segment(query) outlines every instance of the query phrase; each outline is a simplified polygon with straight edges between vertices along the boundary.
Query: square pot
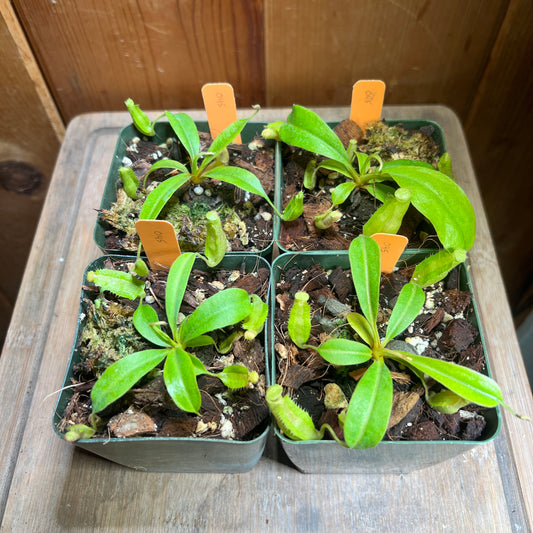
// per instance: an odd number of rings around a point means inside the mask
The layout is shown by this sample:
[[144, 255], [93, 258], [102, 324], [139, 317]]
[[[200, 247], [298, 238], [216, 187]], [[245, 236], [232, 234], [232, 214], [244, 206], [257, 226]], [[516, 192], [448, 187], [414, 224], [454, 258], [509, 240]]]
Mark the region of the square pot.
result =
[[[446, 152], [446, 148], [443, 130], [438, 123], [428, 120], [421, 120], [408, 119], [404, 120], [384, 120], [387, 126], [401, 125], [407, 130], [419, 130], [423, 127], [431, 128], [432, 132], [431, 137], [439, 149], [440, 156]], [[285, 183], [284, 166], [285, 162], [283, 159], [280, 143], [278, 143], [276, 154], [276, 207], [282, 212], [284, 200]], [[287, 222], [276, 220], [274, 227], [274, 238], [280, 252], [298, 251], [294, 248], [285, 246], [283, 237], [290, 225], [301, 224], [301, 221]], [[327, 250], [332, 248], [318, 244], [316, 248], [307, 239], [304, 243], [302, 239], [298, 245], [300, 250]], [[302, 228], [299, 227], [294, 230], [297, 239], [302, 236]], [[339, 123], [337, 122], [329, 122], [327, 123], [333, 130]]]
[[[119, 168], [123, 166], [125, 158], [129, 159], [127, 148], [131, 140], [137, 137], [149, 139], [140, 135], [136, 128], [131, 124], [122, 129], [119, 134], [115, 148], [100, 205], [100, 210], [107, 209], [117, 200], [117, 189], [121, 184], [118, 172]], [[136, 253], [123, 249], [106, 247], [105, 232], [111, 228], [106, 222], [97, 217], [94, 232], [94, 239], [96, 244], [104, 253], [119, 254], [129, 254]], [[245, 126], [241, 134], [243, 144], [250, 143], [254, 137], [259, 135], [267, 123], [250, 121]], [[176, 135], [168, 122], [163, 120], [156, 123], [154, 141], [160, 144], [170, 137], [175, 139]], [[239, 253], [252, 253], [265, 256], [271, 253], [273, 244], [273, 234], [271, 239], [265, 244], [254, 249], [228, 252], [228, 254]], [[203, 132], [209, 132], [209, 127], [207, 121], [195, 121], [198, 131]], [[268, 145], [274, 146], [274, 141], [267, 141]], [[177, 154], [172, 156], [178, 158]], [[273, 216], [272, 220], [278, 218]]]
[[[116, 463], [138, 470], [157, 472], [194, 472], [233, 473], [246, 472], [253, 468], [262, 455], [270, 427], [268, 421], [256, 429], [257, 436], [247, 441], [237, 441], [214, 438], [170, 437], [157, 437], [143, 436], [127, 438], [101, 438], [81, 439], [75, 442], [76, 446]], [[63, 438], [57, 427], [62, 415], [74, 392], [69, 386], [73, 375], [73, 367], [82, 361], [79, 346], [82, 329], [87, 319], [85, 315], [86, 305], [83, 300], [87, 295], [82, 289], [79, 315], [73, 348], [68, 363], [66, 373], [54, 413], [53, 426], [58, 437]], [[270, 277], [270, 265], [259, 255], [235, 255], [225, 257], [216, 269], [207, 268], [202, 260], [196, 259], [193, 268], [207, 272], [219, 269], [239, 270], [244, 273], [254, 272], [262, 268], [267, 269]], [[120, 261], [127, 260], [126, 256], [115, 255], [100, 257], [88, 266], [84, 275], [84, 285], [88, 271], [103, 268], [105, 259]], [[265, 327], [263, 338], [265, 355], [268, 359], [269, 330]], [[269, 380], [269, 365], [265, 364], [265, 380]]]
[[[336, 474], [343, 473], [406, 473], [439, 463], [475, 447], [492, 441], [496, 436], [501, 425], [499, 408], [491, 408], [482, 411], [487, 423], [480, 440], [468, 441], [451, 440], [415, 441], [400, 440], [380, 442], [376, 447], [368, 449], [348, 449], [331, 440], [295, 441], [287, 438], [275, 424], [275, 433], [283, 449], [296, 468], [302, 472], [319, 474], [326, 473]], [[270, 384], [276, 383], [277, 365], [275, 346], [275, 316], [278, 312], [276, 301], [276, 288], [283, 272], [295, 265], [307, 268], [313, 265], [319, 265], [326, 270], [333, 269], [339, 266], [343, 269], [350, 269], [347, 251], [325, 251], [319, 252], [288, 253], [280, 256], [273, 262], [272, 268], [271, 307], [272, 311], [271, 338], [272, 367], [270, 373], [273, 380]], [[479, 331], [484, 353], [486, 352], [475, 302], [472, 299], [473, 311], [467, 319]], [[406, 252], [400, 260], [412, 265], [427, 256], [427, 252]], [[461, 290], [472, 290], [466, 267], [461, 264]], [[485, 363], [486, 373], [490, 375], [487, 358], [485, 354]]]

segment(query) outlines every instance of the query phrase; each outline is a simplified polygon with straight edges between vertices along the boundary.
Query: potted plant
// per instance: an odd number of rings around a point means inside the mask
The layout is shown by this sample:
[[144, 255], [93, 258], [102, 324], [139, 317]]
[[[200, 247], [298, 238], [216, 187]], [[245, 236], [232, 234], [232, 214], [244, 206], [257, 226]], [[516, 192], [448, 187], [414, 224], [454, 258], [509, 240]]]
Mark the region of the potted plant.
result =
[[[380, 277], [380, 249], [373, 239], [361, 235], [352, 242], [348, 252], [313, 252], [280, 255], [273, 263], [273, 286], [277, 291], [272, 295], [273, 321], [273, 381], [267, 392], [267, 400], [277, 424], [276, 432], [288, 456], [301, 471], [317, 473], [366, 472], [406, 472], [439, 462], [495, 437], [499, 427], [498, 405], [504, 405], [500, 389], [490, 377], [475, 308], [472, 302], [466, 270], [462, 265], [453, 269], [445, 282], [421, 284], [413, 283], [413, 265]], [[412, 254], [406, 264], [415, 260]]]
[[[199, 132], [207, 128], [207, 123], [196, 123], [185, 113], [165, 112], [166, 122], [160, 121], [160, 117], [152, 122], [141, 109], [129, 98], [126, 102], [133, 123], [121, 131], [106, 184], [95, 229], [95, 239], [98, 246], [106, 252], [136, 252], [139, 243], [134, 222], [140, 219], [165, 219], [172, 223], [177, 232], [181, 248], [185, 251], [202, 251], [205, 241], [206, 212], [215, 210], [219, 212], [228, 241], [228, 251], [269, 253], [272, 247], [273, 213], [290, 219], [288, 211], [281, 215], [273, 205], [274, 187], [274, 144], [256, 136], [264, 125], [252, 122], [259, 108], [249, 118], [238, 120], [229, 126], [213, 140], [208, 134]], [[246, 144], [240, 145], [231, 144], [241, 132]]]
[[[285, 150], [283, 178], [295, 174], [300, 182], [286, 189], [282, 178], [278, 195], [279, 207], [302, 185], [305, 190], [305, 221], [281, 222], [282, 235], [277, 237], [282, 249], [346, 249], [353, 238], [360, 234], [407, 232], [409, 225], [422, 225], [426, 237], [434, 233], [433, 248], [437, 240], [452, 264], [462, 262], [475, 239], [475, 218], [473, 209], [466, 195], [452, 178], [450, 157], [444, 151], [443, 137], [439, 127], [433, 123], [407, 124], [412, 128], [417, 127], [419, 131], [413, 135], [396, 125], [379, 123], [370, 124], [366, 136], [352, 121], [343, 121], [334, 131], [316, 113], [296, 104], [286, 121], [272, 124], [264, 130], [263, 135], [283, 141]], [[421, 242], [411, 242], [411, 247], [419, 247]]]
[[153, 471], [206, 472], [242, 472], [251, 469], [261, 456], [268, 431], [268, 410], [264, 397], [266, 376], [264, 324], [268, 310], [267, 298], [270, 267], [262, 257], [235, 255], [224, 258], [217, 268], [206, 268], [193, 253], [184, 253], [176, 259], [169, 271], [150, 272], [142, 260], [123, 256], [105, 256], [89, 266], [86, 272], [76, 338], [55, 415], [54, 426], [59, 436], [109, 460], [137, 469]]

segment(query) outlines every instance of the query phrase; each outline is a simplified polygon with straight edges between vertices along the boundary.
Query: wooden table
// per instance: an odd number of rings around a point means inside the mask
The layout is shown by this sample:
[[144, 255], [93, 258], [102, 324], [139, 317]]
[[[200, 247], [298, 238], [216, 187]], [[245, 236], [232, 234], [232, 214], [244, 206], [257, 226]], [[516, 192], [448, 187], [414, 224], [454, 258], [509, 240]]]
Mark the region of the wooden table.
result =
[[[405, 475], [303, 475], [288, 465], [272, 440], [255, 470], [244, 474], [153, 474], [126, 469], [80, 450], [56, 437], [51, 423], [56, 397], [54, 393], [61, 385], [74, 334], [82, 273], [88, 262], [100, 254], [92, 239], [95, 216], [119, 129], [129, 121], [126, 112], [85, 114], [71, 121], [54, 172], [0, 362], [0, 413], [3, 424], [0, 433], [0, 514], [3, 532], [67, 531], [273, 531], [366, 531], [527, 532], [533, 523], [533, 424], [503, 413], [504, 425], [496, 440], [436, 466]], [[473, 203], [478, 218], [477, 242], [469, 255], [477, 299], [493, 374], [503, 390], [505, 399], [519, 412], [533, 415], [532, 398], [474, 174], [459, 121], [452, 111], [442, 106], [385, 107], [384, 118], [429, 118], [442, 124], [457, 177]], [[322, 108], [321, 115], [329, 121], [347, 117], [347, 108]], [[287, 117], [287, 109], [262, 110], [261, 121]], [[191, 112], [194, 119], [203, 119], [203, 112]], [[9, 260], [9, 250], [4, 250], [4, 260]]]

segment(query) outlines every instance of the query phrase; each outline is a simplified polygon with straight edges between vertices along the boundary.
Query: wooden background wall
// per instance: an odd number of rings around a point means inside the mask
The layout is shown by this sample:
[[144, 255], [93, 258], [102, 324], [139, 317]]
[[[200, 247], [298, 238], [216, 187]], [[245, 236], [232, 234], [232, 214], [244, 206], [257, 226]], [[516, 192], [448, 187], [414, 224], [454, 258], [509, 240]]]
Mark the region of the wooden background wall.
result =
[[[305, 105], [349, 105], [352, 82], [366, 78], [381, 78], [387, 83], [386, 104], [441, 103], [455, 110], [465, 127], [512, 308], [516, 318], [532, 304], [532, 255], [530, 213], [533, 181], [528, 171], [530, 154], [533, 84], [531, 70], [533, 13], [531, 0], [251, 0], [41, 0], [0, 0], [0, 66], [3, 76], [0, 86], [0, 177], [7, 182], [0, 189], [3, 258], [0, 273], [0, 326], [5, 328], [40, 207], [65, 125], [77, 114], [92, 111], [123, 110], [123, 100], [130, 95], [146, 109], [165, 108], [180, 109], [201, 107], [200, 87], [208, 81], [229, 81], [235, 87], [238, 105], [286, 106], [295, 102]], [[43, 175], [43, 184], [26, 193], [8, 190], [10, 175], [1, 175], [1, 163], [9, 160], [29, 163]]]

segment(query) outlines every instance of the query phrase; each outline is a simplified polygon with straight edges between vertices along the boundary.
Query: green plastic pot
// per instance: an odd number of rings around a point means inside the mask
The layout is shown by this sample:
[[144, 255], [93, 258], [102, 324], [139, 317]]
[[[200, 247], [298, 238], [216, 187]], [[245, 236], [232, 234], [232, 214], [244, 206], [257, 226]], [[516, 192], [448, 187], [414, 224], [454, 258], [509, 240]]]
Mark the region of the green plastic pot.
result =
[[[437, 464], [493, 440], [499, 432], [501, 422], [499, 408], [492, 408], [483, 411], [487, 422], [482, 438], [475, 441], [383, 441], [374, 448], [362, 450], [345, 448], [332, 440], [308, 441], [293, 441], [282, 434], [274, 423], [275, 434], [285, 453], [297, 469], [304, 473], [325, 474], [358, 473], [376, 473], [393, 474], [406, 473]], [[277, 311], [275, 289], [283, 271], [295, 265], [306, 267], [318, 264], [328, 270], [339, 266], [344, 269], [349, 269], [349, 260], [347, 251], [287, 253], [279, 256], [273, 263], [272, 268], [271, 307], [272, 311], [271, 334], [271, 367], [272, 385], [276, 380], [276, 363], [274, 327], [274, 318]], [[409, 264], [415, 263], [427, 256], [428, 252], [406, 252], [401, 259]], [[475, 302], [472, 298], [474, 312], [467, 319], [479, 330], [484, 352], [486, 351]], [[473, 292], [467, 270], [463, 265], [461, 276], [462, 283], [461, 289]], [[487, 374], [490, 375], [489, 365], [485, 355]]]
[[[250, 471], [259, 460], [263, 452], [270, 426], [266, 426], [258, 436], [248, 441], [235, 441], [211, 438], [212, 439], [171, 437], [100, 438], [84, 439], [75, 442], [76, 446], [115, 463], [138, 470], [153, 472], [210, 473], [238, 473]], [[70, 385], [74, 366], [80, 362], [79, 342], [81, 333], [85, 320], [83, 299], [86, 295], [82, 289], [79, 315], [73, 348], [68, 363], [62, 389], [55, 408], [53, 420], [54, 431], [63, 441], [63, 436], [57, 429], [61, 416], [74, 393], [73, 389], [65, 388]], [[243, 271], [249, 273], [265, 267], [270, 271], [270, 266], [264, 258], [256, 255], [235, 254], [225, 257], [218, 267]], [[84, 276], [84, 285], [86, 281], [86, 275], [89, 270], [102, 268], [107, 257], [118, 261], [128, 259], [122, 255], [101, 256], [87, 267]], [[201, 259], [196, 259], [194, 269], [205, 271], [216, 270], [207, 268]], [[269, 352], [269, 331], [267, 326], [264, 331], [265, 357]], [[270, 380], [268, 363], [266, 369], [266, 379]]]
[[[438, 123], [428, 120], [420, 120], [408, 119], [404, 120], [384, 120], [388, 126], [393, 126], [399, 124], [403, 125], [406, 130], [418, 130], [422, 127], [430, 125], [433, 129], [432, 138], [440, 149], [440, 154], [445, 153], [446, 148], [443, 130]], [[283, 196], [285, 187], [283, 169], [283, 162], [281, 154], [281, 149], [279, 143], [276, 149], [276, 176], [275, 205], [282, 213], [283, 201]], [[277, 245], [280, 252], [283, 253], [291, 251], [285, 248], [281, 243], [281, 234], [283, 230], [283, 223], [276, 218], [274, 225], [274, 241]], [[338, 122], [328, 122], [328, 125], [333, 129], [340, 123]]]
[[[117, 187], [121, 185], [118, 170], [123, 164], [124, 158], [129, 156], [126, 149], [132, 138], [142, 137], [134, 126], [130, 124], [121, 130], [118, 137], [100, 204], [100, 210], [107, 209], [115, 202], [117, 197], [116, 193]], [[105, 231], [110, 229], [106, 223], [97, 218], [93, 234], [95, 243], [104, 253], [113, 254], [125, 254], [130, 255], [134, 252], [119, 249], [111, 249], [105, 247]], [[259, 135], [267, 124], [263, 122], [248, 122], [241, 133], [242, 143], [250, 143], [255, 136]], [[155, 124], [155, 131], [154, 142], [163, 143], [167, 138], [177, 137], [167, 121], [160, 121]], [[259, 250], [247, 252], [248, 251], [228, 252], [228, 254], [234, 254], [252, 253], [257, 255], [266, 256], [271, 253], [274, 239]], [[209, 132], [208, 122], [203, 121], [195, 121], [198, 131]]]

